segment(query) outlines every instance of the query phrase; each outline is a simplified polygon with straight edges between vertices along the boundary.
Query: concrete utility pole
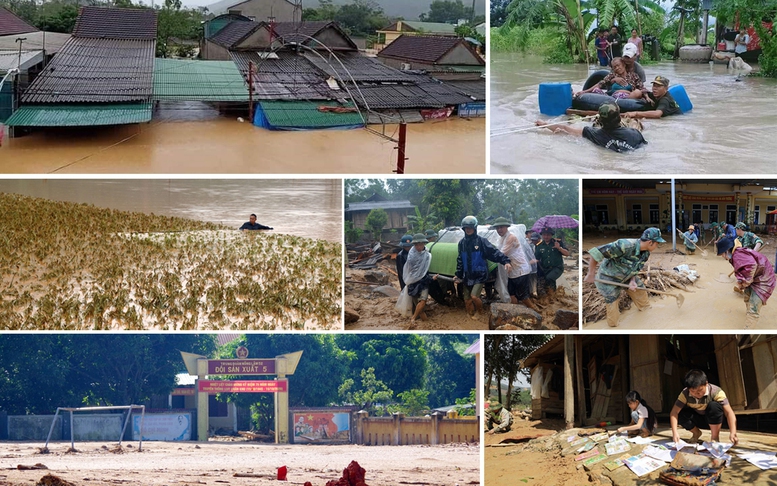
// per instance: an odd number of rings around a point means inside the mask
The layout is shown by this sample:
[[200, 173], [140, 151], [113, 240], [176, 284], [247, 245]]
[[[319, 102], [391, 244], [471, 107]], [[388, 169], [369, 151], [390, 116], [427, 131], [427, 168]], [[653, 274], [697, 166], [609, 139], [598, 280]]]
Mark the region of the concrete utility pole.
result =
[[27, 40], [27, 38], [24, 38], [20, 37], [18, 38], [14, 41], [19, 43], [19, 47], [18, 60], [17, 69], [21, 70], [21, 58], [22, 48], [23, 42]]

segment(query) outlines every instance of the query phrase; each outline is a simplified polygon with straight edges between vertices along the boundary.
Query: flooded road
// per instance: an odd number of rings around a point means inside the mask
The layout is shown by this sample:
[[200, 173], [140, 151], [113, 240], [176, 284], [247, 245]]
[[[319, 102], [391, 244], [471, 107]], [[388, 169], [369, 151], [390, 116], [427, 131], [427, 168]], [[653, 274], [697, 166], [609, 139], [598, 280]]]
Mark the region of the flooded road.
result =
[[[702, 256], [700, 252], [690, 256], [677, 254], [667, 253], [672, 248], [669, 239], [667, 243], [660, 245], [657, 251], [652, 253], [648, 262], [651, 268], [661, 268], [669, 270], [683, 263], [687, 264], [701, 276], [690, 289], [692, 293], [673, 288], [670, 292], [684, 295], [685, 299], [682, 307], [678, 308], [675, 299], [669, 296], [650, 295], [651, 308], [643, 312], [638, 311], [634, 305], [629, 309], [622, 312], [617, 330], [627, 332], [637, 329], [643, 329], [679, 331], [698, 329], [746, 329], [745, 324], [746, 307], [741, 294], [736, 293], [733, 289], [737, 279], [727, 276], [734, 268], [721, 257], [716, 256], [713, 243], [706, 246], [707, 256]], [[777, 318], [777, 305], [773, 296], [761, 310], [761, 315], [757, 329], [773, 329]], [[615, 235], [610, 238], [584, 234], [582, 248], [586, 250], [615, 240], [619, 237]], [[773, 264], [776, 238], [763, 238], [767, 244], [762, 252]], [[584, 330], [610, 330], [605, 319], [594, 323], [584, 324]], [[684, 250], [684, 246], [678, 242], [678, 246]]]
[[[695, 107], [691, 112], [658, 120], [645, 120], [643, 134], [649, 145], [629, 154], [620, 154], [596, 146], [584, 139], [563, 135], [555, 135], [546, 130], [525, 132], [491, 137], [491, 173], [541, 173], [708, 173], [717, 174], [774, 172], [773, 154], [777, 152], [777, 116], [774, 100], [777, 96], [777, 80], [749, 77], [740, 79], [723, 65], [693, 64], [663, 62], [645, 67], [648, 82], [659, 74], [668, 78], [672, 85], [682, 84]], [[571, 81], [574, 92], [580, 90], [589, 73], [585, 64], [555, 65], [543, 64], [541, 59], [518, 54], [493, 54], [491, 60], [491, 101], [489, 111], [491, 129], [531, 127], [536, 119], [549, 119], [538, 111], [538, 87], [541, 82]]]
[[[273, 232], [326, 240], [338, 243], [342, 241], [342, 184], [340, 180], [320, 179], [316, 180], [294, 179], [187, 180], [183, 179], [101, 180], [96, 179], [20, 180], [0, 180], [0, 192], [15, 193], [58, 201], [92, 204], [99, 207], [192, 219], [227, 225], [238, 229], [251, 213], [257, 213], [257, 222], [274, 228]], [[57, 218], [56, 214], [41, 216]]]
[[[107, 127], [52, 129], [13, 139], [6, 139], [0, 149], [0, 172], [5, 173], [252, 173], [295, 173], [318, 174], [347, 173], [390, 173], [396, 169], [397, 155], [396, 144], [365, 130], [269, 131], [238, 120], [238, 114], [225, 115], [203, 104], [187, 103], [184, 108], [161, 109], [150, 124]], [[406, 173], [485, 173], [485, 122], [484, 118], [468, 120], [456, 118], [408, 125]], [[384, 134], [398, 138], [398, 125], [388, 125]], [[382, 126], [371, 125], [374, 130], [382, 131]]]

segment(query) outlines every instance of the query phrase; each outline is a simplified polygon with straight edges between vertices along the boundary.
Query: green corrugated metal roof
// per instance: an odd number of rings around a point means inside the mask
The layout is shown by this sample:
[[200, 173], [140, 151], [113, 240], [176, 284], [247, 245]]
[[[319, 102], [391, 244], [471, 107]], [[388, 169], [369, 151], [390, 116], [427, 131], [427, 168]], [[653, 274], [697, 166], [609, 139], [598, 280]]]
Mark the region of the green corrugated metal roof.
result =
[[142, 123], [150, 121], [152, 117], [152, 103], [137, 103], [135, 104], [77, 104], [45, 105], [22, 105], [5, 123], [10, 126], [35, 126], [40, 127], [118, 125]]
[[[273, 127], [282, 128], [286, 127], [293, 128], [322, 128], [346, 126], [363, 125], [364, 121], [358, 112], [338, 113], [319, 111], [319, 106], [328, 106], [332, 107], [343, 106], [339, 103], [331, 101], [262, 101], [260, 105], [268, 121]], [[353, 107], [349, 103], [346, 107]]]
[[247, 87], [243, 78], [233, 61], [199, 61], [156, 58], [154, 69], [154, 86], [153, 99], [158, 100], [219, 101], [247, 102], [249, 98]]
[[443, 23], [412, 21], [407, 21], [403, 20], [402, 23], [407, 25], [419, 32], [436, 33], [448, 33], [452, 34], [455, 33], [456, 25]]

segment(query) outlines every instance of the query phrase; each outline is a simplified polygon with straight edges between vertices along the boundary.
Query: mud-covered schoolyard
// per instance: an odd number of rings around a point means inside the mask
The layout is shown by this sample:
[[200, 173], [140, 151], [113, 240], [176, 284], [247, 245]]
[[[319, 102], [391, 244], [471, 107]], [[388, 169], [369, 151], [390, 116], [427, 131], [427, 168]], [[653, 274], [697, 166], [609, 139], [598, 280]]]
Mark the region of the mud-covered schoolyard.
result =
[[[651, 309], [643, 312], [638, 311], [634, 305], [622, 312], [618, 328], [626, 331], [637, 329], [659, 329], [672, 330], [695, 329], [747, 329], [745, 322], [746, 307], [741, 294], [732, 290], [737, 281], [733, 275], [729, 276], [733, 268], [729, 262], [718, 256], [713, 243], [706, 245], [699, 243], [699, 247], [707, 252], [705, 257], [699, 249], [692, 255], [687, 254], [678, 234], [677, 252], [672, 252], [671, 240], [664, 235], [667, 242], [659, 246], [658, 250], [652, 253], [645, 268], [660, 269], [671, 272], [683, 263], [698, 273], [699, 278], [685, 291], [672, 287], [668, 291], [685, 296], [683, 304], [679, 309], [673, 297], [650, 294]], [[762, 308], [760, 321], [754, 329], [770, 329], [777, 320], [777, 302], [773, 296]], [[591, 234], [586, 233], [583, 238], [582, 251], [614, 241], [621, 237], [627, 238], [640, 236], [627, 236]], [[774, 264], [777, 237], [760, 235], [766, 244], [761, 251]], [[610, 329], [605, 319], [589, 322], [584, 321], [584, 329]], [[587, 273], [589, 265], [583, 264], [582, 279]], [[584, 297], [583, 314], [586, 315], [586, 302]], [[584, 293], [591, 284], [584, 283]], [[583, 259], [588, 260], [588, 255], [584, 252]]]
[[[371, 486], [422, 485], [439, 486], [480, 485], [480, 444], [449, 444], [437, 446], [275, 445], [246, 442], [144, 442], [140, 453], [136, 442], [124, 442], [119, 449], [116, 442], [75, 442], [76, 452], [69, 452], [70, 442], [49, 443], [49, 453], [39, 453], [44, 443], [30, 442], [0, 442], [0, 486], [35, 485], [45, 476], [50, 474], [75, 486], [120, 485], [135, 486], [190, 485], [215, 485], [248, 486], [278, 484], [277, 469], [285, 465], [288, 471], [286, 484], [301, 485], [308, 481], [314, 486], [323, 486], [329, 481], [337, 481], [351, 461], [357, 461], [366, 471], [365, 482]], [[23, 469], [38, 464], [48, 469]]]
[[[564, 432], [563, 420], [523, 420], [516, 416], [511, 431], [503, 434], [486, 435], [484, 459], [485, 484], [489, 486], [512, 486], [517, 484], [544, 486], [589, 484], [594, 485], [635, 486], [664, 484], [657, 478], [663, 468], [638, 478], [626, 465], [610, 471], [603, 465], [623, 454], [613, 455], [602, 461], [585, 467], [582, 460], [576, 461], [578, 446], [571, 446], [567, 438], [571, 435], [592, 433], [605, 429], [572, 429]], [[763, 470], [741, 458], [739, 454], [755, 450], [774, 453], [777, 449], [777, 435], [748, 432], [738, 430], [739, 444], [728, 452], [732, 456], [731, 465], [723, 470], [720, 480], [714, 484], [769, 486], [777, 484], [777, 469]], [[659, 443], [671, 441], [671, 430], [664, 424], [653, 438]], [[647, 445], [634, 444], [628, 454], [637, 456]], [[721, 431], [721, 441], [728, 442], [728, 429]], [[709, 440], [709, 430], [702, 435], [702, 440]], [[688, 440], [689, 433], [682, 432], [680, 437]], [[607, 428], [611, 430], [617, 429], [616, 425]]]

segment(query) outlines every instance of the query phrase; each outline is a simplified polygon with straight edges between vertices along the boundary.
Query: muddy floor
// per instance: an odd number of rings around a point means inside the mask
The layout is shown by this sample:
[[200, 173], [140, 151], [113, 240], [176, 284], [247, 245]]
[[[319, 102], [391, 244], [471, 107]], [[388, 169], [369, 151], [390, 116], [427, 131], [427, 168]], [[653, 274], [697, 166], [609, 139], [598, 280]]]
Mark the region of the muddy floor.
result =
[[[618, 328], [623, 330], [644, 329], [670, 330], [679, 331], [687, 329], [771, 329], [777, 321], [777, 305], [773, 297], [761, 310], [761, 317], [757, 327], [747, 328], [744, 322], [746, 307], [741, 294], [734, 291], [735, 278], [727, 276], [734, 269], [726, 260], [717, 256], [712, 243], [705, 247], [700, 242], [700, 248], [705, 249], [708, 255], [704, 256], [697, 250], [694, 255], [671, 253], [671, 243], [669, 239], [651, 255], [648, 264], [653, 268], [661, 268], [669, 270], [686, 263], [692, 270], [696, 270], [701, 278], [695, 282], [692, 293], [676, 290], [685, 297], [682, 307], [678, 308], [674, 298], [667, 296], [650, 295], [651, 308], [643, 312], [638, 311], [635, 306], [622, 312]], [[640, 235], [620, 236], [615, 233], [605, 235], [585, 233], [583, 237], [582, 248], [586, 250], [625, 237], [636, 238]], [[766, 244], [762, 252], [774, 263], [777, 237], [765, 237]], [[584, 324], [584, 329], [610, 329], [604, 319], [597, 322]], [[678, 249], [685, 253], [685, 246], [678, 240]]]
[[[577, 464], [574, 455], [562, 454], [567, 439], [563, 434], [553, 435], [565, 429], [562, 420], [547, 420], [537, 421], [515, 419], [511, 432], [486, 436], [484, 447], [484, 465], [485, 483], [489, 486], [504, 486], [520, 484], [543, 486], [550, 485], [594, 484], [624, 486], [663, 484], [658, 479], [658, 471], [639, 478], [624, 466], [611, 473], [603, 468], [603, 462], [594, 466], [590, 474]], [[725, 469], [718, 484], [742, 485], [747, 484], [762, 486], [777, 484], [777, 470], [763, 471], [733, 454], [731, 467]], [[751, 450], [777, 452], [777, 436], [766, 434], [738, 431], [740, 443], [731, 452]], [[658, 440], [671, 440], [671, 430], [667, 427], [659, 427]], [[728, 433], [724, 430], [721, 434], [721, 441], [728, 441]], [[642, 446], [634, 446], [630, 452], [636, 453]], [[701, 438], [709, 441], [709, 430]]]
[[[286, 484], [301, 485], [308, 480], [315, 486], [322, 486], [331, 480], [337, 480], [351, 461], [356, 460], [366, 471], [366, 482], [371, 486], [394, 486], [402, 484], [444, 486], [480, 484], [479, 444], [452, 444], [437, 446], [336, 446], [288, 445], [280, 446], [242, 442], [212, 442], [204, 443], [144, 442], [140, 453], [137, 442], [125, 442], [117, 452], [116, 443], [76, 443], [76, 452], [68, 452], [70, 442], [49, 444], [50, 454], [39, 454], [38, 449], [43, 443], [0, 442], [0, 486], [33, 485], [48, 473], [78, 486], [114, 485], [141, 486], [181, 485], [216, 485], [247, 486], [279, 484], [276, 478], [278, 467], [286, 466], [288, 471]], [[18, 470], [18, 465], [31, 466], [40, 463], [49, 469]]]
[[[365, 270], [346, 268], [345, 299], [346, 308], [355, 311], [359, 316], [358, 321], [349, 323], [346, 316], [345, 330], [376, 330], [383, 329], [406, 330], [489, 330], [489, 314], [487, 299], [484, 312], [477, 314], [473, 317], [467, 315], [463, 301], [455, 299], [450, 306], [441, 305], [430, 298], [425, 309], [428, 318], [425, 322], [419, 319], [412, 323], [409, 318], [404, 318], [395, 308], [400, 289], [393, 259], [380, 262], [378, 270], [388, 275], [388, 286], [394, 289], [396, 296], [392, 296], [376, 291], [377, 286], [354, 282], [365, 282]], [[557, 300], [546, 302], [542, 314], [544, 323], [551, 323], [558, 309], [578, 309], [579, 279], [577, 264], [577, 254], [572, 254], [565, 262], [565, 270], [563, 277], [567, 286]]]
[[[0, 149], [0, 173], [122, 173], [131, 174], [164, 173], [284, 173], [328, 174], [335, 173], [386, 174], [396, 170], [397, 158], [396, 144], [366, 130], [268, 131], [237, 120], [237, 116], [219, 116], [191, 121], [180, 115], [170, 120], [162, 118], [148, 124], [111, 127], [95, 127], [72, 129], [51, 129], [12, 139], [5, 138]], [[405, 171], [409, 173], [485, 173], [485, 119], [455, 119], [408, 125]], [[397, 124], [385, 127], [385, 135], [397, 139]], [[370, 126], [375, 130], [383, 133], [383, 126]]]

